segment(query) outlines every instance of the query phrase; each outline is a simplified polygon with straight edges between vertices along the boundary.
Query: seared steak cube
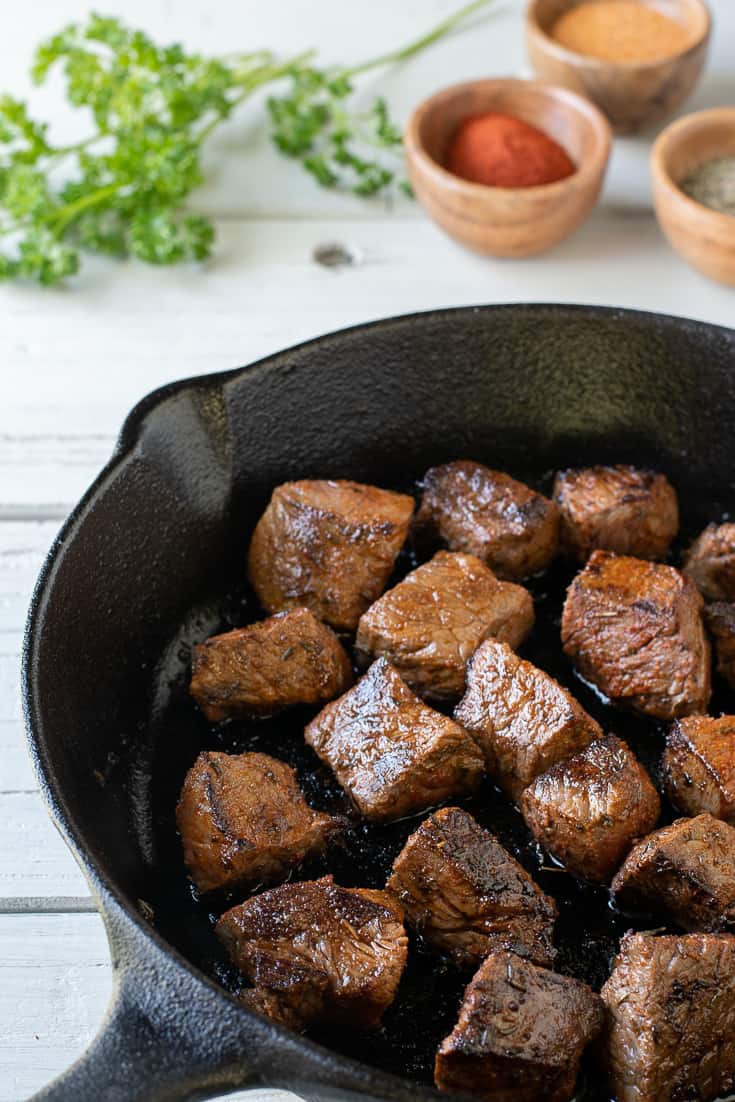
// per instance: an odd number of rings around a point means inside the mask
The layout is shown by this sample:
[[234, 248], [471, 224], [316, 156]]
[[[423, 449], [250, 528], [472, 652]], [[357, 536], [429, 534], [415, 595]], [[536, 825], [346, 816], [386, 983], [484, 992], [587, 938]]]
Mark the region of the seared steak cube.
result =
[[305, 1026], [319, 1022], [364, 1029], [375, 1028], [395, 996], [407, 957], [407, 941], [400, 910], [393, 897], [382, 891], [341, 888], [328, 876], [319, 880], [288, 884], [264, 892], [225, 913], [215, 928], [235, 965], [259, 991], [270, 994], [246, 996], [248, 1004], [283, 1021], [291, 1016]]
[[435, 1084], [442, 1090], [467, 1092], [492, 1102], [563, 1102], [573, 1095], [582, 1053], [589, 1042], [600, 1032], [603, 1024], [603, 1008], [599, 996], [583, 983], [538, 967], [508, 952], [499, 952], [487, 957], [466, 989], [455, 1029], [439, 1046], [435, 1064]]
[[682, 818], [650, 835], [633, 848], [613, 880], [612, 887], [613, 899], [618, 906], [629, 911], [640, 910], [671, 917], [676, 924], [687, 930], [735, 931], [735, 828], [704, 812], [694, 818]]
[[423, 480], [423, 494], [416, 520], [417, 530], [440, 539], [452, 550], [471, 553], [483, 560], [501, 579], [519, 580], [544, 570], [558, 552], [559, 520], [557, 507], [547, 498], [506, 474], [471, 461], [456, 461], [429, 469]]
[[735, 938], [729, 935], [699, 934], [660, 936], [638, 933], [624, 936], [611, 976], [600, 992], [606, 1008], [605, 1052], [614, 1098], [619, 1102], [707, 1102], [730, 1094], [735, 1087]]
[[177, 824], [182, 840], [185, 861], [193, 881], [200, 892], [280, 880], [305, 858], [322, 853], [336, 823], [330, 816], [313, 810], [306, 802], [297, 782], [295, 771], [284, 763], [261, 753], [229, 754], [203, 751], [187, 774], [177, 807]]
[[546, 673], [516, 655], [506, 644], [487, 639], [478, 649], [468, 665], [466, 693], [455, 710], [455, 719], [469, 731], [484, 753], [488, 770], [495, 780], [514, 798], [541, 773], [555, 763], [572, 755], [602, 734], [600, 727], [567, 691]]
[[334, 633], [305, 608], [295, 608], [255, 624], [214, 636], [194, 647], [190, 692], [207, 718], [214, 722], [237, 716], [268, 716], [291, 706], [321, 704], [344, 692], [353, 682], [350, 659]]
[[675, 491], [664, 475], [630, 466], [619, 465], [567, 470], [557, 473], [552, 497], [560, 509], [562, 547], [583, 562], [594, 549], [601, 549], [648, 559], [665, 557], [679, 526], [678, 503]]
[[507, 641], [514, 649], [525, 639], [534, 622], [533, 602], [527, 590], [515, 584], [499, 581], [475, 555], [441, 551], [381, 597], [360, 619], [356, 643], [356, 657], [364, 663], [371, 657], [385, 657], [418, 694], [428, 699], [449, 700], [458, 698], [464, 690], [467, 661], [485, 638], [493, 637]]
[[249, 578], [263, 607], [271, 613], [303, 605], [335, 628], [353, 630], [361, 615], [384, 589], [406, 537], [414, 506], [412, 497], [349, 481], [308, 480], [286, 483], [276, 488], [253, 534], [249, 552]]
[[281, 997], [278, 993], [262, 988], [248, 988], [237, 993], [237, 998], [247, 1009], [270, 1019], [280, 1025], [301, 1032], [305, 1029], [305, 1024], [300, 1016], [297, 1008], [290, 1003], [288, 997]]
[[461, 966], [477, 965], [491, 952], [506, 949], [543, 965], [552, 964], [555, 954], [552, 943], [556, 908], [553, 900], [544, 894], [521, 865], [467, 812], [458, 808], [445, 808], [428, 817], [410, 837], [396, 860], [386, 886], [398, 899], [409, 922], [427, 943], [447, 953]]
[[654, 829], [660, 813], [660, 799], [645, 770], [636, 759], [626, 744], [614, 736], [607, 736], [592, 743], [576, 755], [555, 765], [538, 777], [521, 795], [520, 804], [526, 822], [540, 845], [572, 873], [589, 881], [607, 883], [635, 841]]
[[373, 821], [386, 821], [408, 815], [474, 789], [479, 783], [483, 770], [482, 756], [469, 735], [458, 724], [424, 704], [410, 689], [385, 659], [378, 659], [348, 693], [325, 707], [306, 728], [305, 740], [331, 769], [362, 815]]
[[706, 716], [690, 716], [676, 722], [669, 732], [663, 759], [665, 787], [670, 800], [684, 814], [694, 816], [706, 811], [716, 817], [735, 824], [735, 716], [724, 716], [717, 718]]
[[714, 642], [717, 661], [717, 671], [728, 683], [731, 687], [735, 687], [735, 604], [724, 602], [715, 602], [705, 607], [705, 622]]
[[666, 720], [706, 710], [710, 695], [710, 650], [702, 622], [702, 600], [691, 580], [672, 567], [596, 550], [568, 589], [562, 617], [562, 639], [564, 651], [573, 659], [580, 674], [612, 700], [659, 719]]
[[683, 569], [693, 579], [703, 596], [708, 600], [721, 601], [735, 601], [735, 522], [718, 525], [710, 524], [692, 544], [686, 556]]

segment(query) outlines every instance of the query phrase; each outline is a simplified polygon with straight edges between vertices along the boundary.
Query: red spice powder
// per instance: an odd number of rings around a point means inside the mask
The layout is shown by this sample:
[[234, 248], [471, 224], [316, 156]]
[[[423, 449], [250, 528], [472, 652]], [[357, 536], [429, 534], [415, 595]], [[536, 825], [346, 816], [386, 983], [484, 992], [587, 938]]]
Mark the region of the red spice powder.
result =
[[548, 184], [568, 177], [577, 170], [564, 148], [538, 128], [513, 116], [493, 112], [466, 118], [458, 128], [450, 144], [446, 164], [449, 171], [469, 181], [494, 187], [519, 188]]

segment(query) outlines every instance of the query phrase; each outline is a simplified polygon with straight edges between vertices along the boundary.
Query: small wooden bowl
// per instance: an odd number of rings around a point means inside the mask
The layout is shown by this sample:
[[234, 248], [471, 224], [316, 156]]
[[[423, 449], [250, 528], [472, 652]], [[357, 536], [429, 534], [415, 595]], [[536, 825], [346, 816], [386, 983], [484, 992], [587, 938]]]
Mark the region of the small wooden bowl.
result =
[[633, 133], [664, 119], [683, 103], [693, 90], [701, 74], [706, 58], [711, 29], [711, 16], [704, 0], [660, 0], [653, 7], [685, 26], [690, 31], [690, 43], [683, 51], [662, 59], [646, 62], [609, 62], [579, 54], [563, 47], [550, 36], [550, 30], [557, 19], [581, 0], [529, 0], [525, 22], [527, 51], [534, 71], [539, 77], [587, 96], [597, 104], [606, 115], [617, 133]]
[[[585, 220], [597, 200], [611, 148], [611, 131], [603, 115], [588, 101], [568, 91], [525, 80], [506, 78], [473, 81], [448, 87], [421, 103], [408, 122], [405, 143], [409, 174], [415, 194], [434, 221], [454, 239], [477, 252], [498, 257], [526, 257], [546, 250], [565, 238]], [[513, 115], [542, 129], [564, 147], [578, 168], [574, 174], [553, 184], [511, 189], [490, 187], [464, 180], [443, 168], [448, 145], [459, 124], [467, 117], [490, 111]]]
[[651, 156], [651, 165], [654, 205], [659, 224], [674, 249], [695, 268], [715, 281], [735, 287], [735, 216], [713, 211], [685, 195], [679, 185], [691, 172], [709, 160], [735, 156], [735, 107], [722, 107], [695, 113], [678, 120], [665, 129], [654, 144]]

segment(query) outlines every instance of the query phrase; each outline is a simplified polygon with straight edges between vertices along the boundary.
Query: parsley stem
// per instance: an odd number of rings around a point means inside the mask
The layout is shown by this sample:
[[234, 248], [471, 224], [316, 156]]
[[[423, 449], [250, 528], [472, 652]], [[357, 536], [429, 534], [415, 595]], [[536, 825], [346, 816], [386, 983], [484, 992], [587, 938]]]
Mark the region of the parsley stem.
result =
[[344, 76], [349, 78], [382, 66], [406, 60], [422, 51], [447, 34], [471, 15], [494, 2], [496, 0], [473, 0], [466, 4], [418, 39], [397, 50], [387, 53], [348, 69], [344, 70]]
[[259, 88], [280, 78], [287, 75], [313, 58], [315, 54], [315, 50], [308, 50], [282, 63], [265, 65], [245, 75], [241, 80], [242, 88], [239, 94], [229, 101], [229, 111], [227, 115], [217, 114], [199, 131], [196, 140], [200, 144], [227, 118], [231, 115], [232, 111]]
[[51, 222], [55, 233], [60, 236], [72, 221], [87, 209], [105, 200], [118, 192], [123, 184], [117, 184], [110, 184], [97, 189], [50, 213], [43, 221]]
[[261, 64], [272, 60], [274, 56], [273, 51], [265, 49], [248, 53], [230, 52], [220, 55], [222, 61], [230, 61], [244, 63], [252, 63], [256, 61], [260, 62]]
[[0, 236], [5, 236], [11, 233], [17, 232], [28, 226], [41, 223], [50, 224], [57, 236], [61, 235], [72, 221], [87, 209], [104, 201], [116, 193], [121, 189], [122, 184], [111, 184], [94, 190], [74, 201], [57, 208], [37, 218], [26, 218], [0, 227]]

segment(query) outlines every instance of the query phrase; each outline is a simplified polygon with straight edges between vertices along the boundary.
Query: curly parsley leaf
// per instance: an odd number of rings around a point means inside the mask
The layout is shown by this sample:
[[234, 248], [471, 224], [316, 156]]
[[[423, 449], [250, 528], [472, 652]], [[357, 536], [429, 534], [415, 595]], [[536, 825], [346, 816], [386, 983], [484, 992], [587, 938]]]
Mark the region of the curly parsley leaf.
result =
[[240, 104], [260, 88], [281, 82], [286, 91], [267, 100], [273, 140], [280, 151], [298, 162], [321, 186], [344, 189], [363, 197], [380, 194], [395, 186], [410, 192], [406, 181], [398, 178], [402, 140], [382, 98], [365, 111], [352, 106], [355, 78], [368, 70], [406, 59], [426, 48], [492, 0], [473, 0], [409, 46], [350, 69], [317, 69], [311, 62], [312, 52], [282, 61], [264, 50], [221, 58], [207, 57], [176, 44], [162, 45], [116, 18], [93, 13], [84, 23], [70, 24], [38, 46], [31, 73], [38, 84], [56, 70], [62, 74], [69, 103], [85, 112], [94, 124], [87, 138], [68, 147], [51, 144], [47, 125], [31, 116], [25, 103], [10, 96], [0, 96], [0, 279], [27, 279], [51, 286], [78, 271], [82, 250], [117, 257], [133, 256], [149, 263], [164, 265], [207, 259], [214, 243], [214, 228], [206, 218], [186, 208], [191, 193], [204, 182], [200, 151], [207, 138]]
[[386, 102], [378, 97], [368, 112], [348, 111], [344, 102], [353, 93], [353, 84], [347, 71], [333, 73], [307, 69], [293, 75], [289, 94], [278, 97], [270, 97], [267, 104], [272, 124], [272, 139], [279, 150], [290, 157], [301, 160], [303, 166], [322, 186], [342, 188], [362, 197], [375, 195], [386, 190], [394, 183], [402, 147], [401, 131], [390, 120]]

